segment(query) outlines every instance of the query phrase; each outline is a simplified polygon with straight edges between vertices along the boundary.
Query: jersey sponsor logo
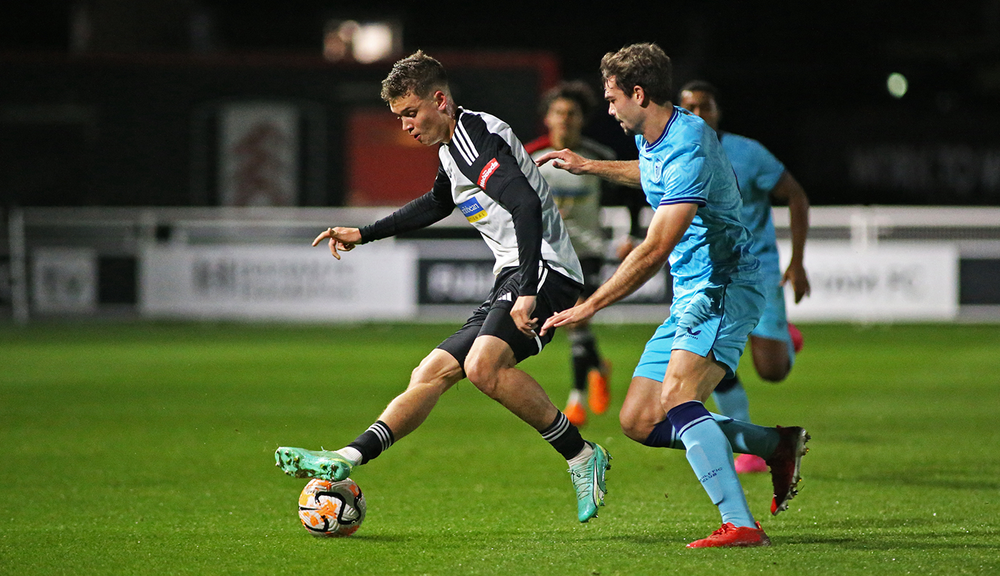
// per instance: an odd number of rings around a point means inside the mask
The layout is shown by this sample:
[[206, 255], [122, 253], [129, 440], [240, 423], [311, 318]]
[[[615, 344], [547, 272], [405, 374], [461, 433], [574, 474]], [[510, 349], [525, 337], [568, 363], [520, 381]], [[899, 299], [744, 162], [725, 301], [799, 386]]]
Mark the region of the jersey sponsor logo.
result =
[[499, 163], [496, 158], [492, 158], [483, 169], [478, 177], [477, 184], [480, 188], [485, 189], [486, 183], [499, 167]]
[[696, 336], [700, 335], [702, 331], [701, 330], [693, 331], [691, 327], [687, 327], [686, 330], [688, 334], [692, 336]]
[[499, 296], [496, 300], [498, 302], [502, 301], [506, 301], [510, 302], [513, 301], [512, 296], [510, 292], [504, 292], [503, 294]]
[[462, 213], [470, 223], [476, 222], [484, 218], [488, 215], [484, 208], [480, 205], [475, 197], [473, 197], [468, 200], [458, 205]]

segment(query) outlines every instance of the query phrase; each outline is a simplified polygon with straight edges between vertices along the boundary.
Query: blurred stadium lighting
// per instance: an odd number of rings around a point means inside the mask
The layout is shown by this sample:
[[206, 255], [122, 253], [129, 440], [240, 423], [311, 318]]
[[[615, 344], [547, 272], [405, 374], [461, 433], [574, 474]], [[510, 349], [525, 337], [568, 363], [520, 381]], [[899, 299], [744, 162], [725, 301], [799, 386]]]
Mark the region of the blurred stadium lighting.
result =
[[908, 80], [903, 74], [894, 72], [889, 75], [886, 82], [887, 88], [891, 96], [898, 99], [902, 98], [908, 92]]
[[330, 61], [338, 61], [351, 60], [366, 64], [395, 57], [399, 54], [402, 43], [401, 25], [391, 22], [372, 22], [360, 23], [354, 20], [332, 20], [327, 23], [324, 34], [323, 51], [324, 58]]

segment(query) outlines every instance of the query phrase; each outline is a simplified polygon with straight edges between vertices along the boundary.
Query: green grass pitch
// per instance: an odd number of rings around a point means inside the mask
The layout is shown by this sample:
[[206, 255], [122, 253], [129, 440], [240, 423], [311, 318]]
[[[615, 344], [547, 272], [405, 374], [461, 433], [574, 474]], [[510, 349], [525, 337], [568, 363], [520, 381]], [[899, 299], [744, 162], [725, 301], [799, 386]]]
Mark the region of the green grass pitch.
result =
[[[602, 442], [614, 456], [606, 508], [588, 525], [577, 524], [574, 496], [563, 460], [532, 430], [464, 381], [447, 393], [423, 427], [353, 474], [368, 499], [368, 515], [358, 534], [346, 539], [313, 539], [296, 517], [296, 497], [306, 481], [284, 476], [272, 463], [277, 445], [339, 448], [365, 429], [406, 382], [414, 365], [455, 326], [425, 325], [312, 326], [170, 323], [61, 323], [17, 327], [0, 324], [0, 574], [522, 574], [599, 576], [659, 574], [999, 574], [1000, 563], [1000, 327], [980, 325], [802, 326], [807, 344], [790, 378], [780, 386], [760, 383], [747, 362], [741, 370], [758, 424], [804, 425], [814, 436], [803, 464], [802, 492], [780, 517], [769, 516], [770, 484], [767, 474], [743, 478], [749, 502], [775, 544], [771, 548], [740, 550], [686, 550], [685, 544], [718, 528], [719, 518], [680, 452], [642, 447], [621, 435], [616, 417], [631, 371], [652, 326], [595, 326], [601, 347], [614, 364], [612, 409], [583, 428], [584, 437]], [[522, 365], [541, 382], [561, 409], [568, 387], [569, 365], [567, 340], [559, 334], [546, 352]]]

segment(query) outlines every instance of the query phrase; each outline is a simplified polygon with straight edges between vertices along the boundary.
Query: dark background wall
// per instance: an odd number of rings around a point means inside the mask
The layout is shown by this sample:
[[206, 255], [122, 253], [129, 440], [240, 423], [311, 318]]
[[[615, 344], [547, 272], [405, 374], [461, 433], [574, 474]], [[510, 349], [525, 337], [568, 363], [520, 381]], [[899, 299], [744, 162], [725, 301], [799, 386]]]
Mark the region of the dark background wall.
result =
[[[322, 111], [325, 161], [321, 173], [303, 186], [302, 203], [334, 206], [344, 200], [343, 117], [352, 106], [379, 106], [377, 86], [390, 64], [329, 64], [319, 57], [324, 23], [331, 18], [394, 19], [403, 29], [403, 54], [420, 47], [434, 54], [461, 54], [450, 63], [465, 106], [491, 111], [511, 123], [524, 141], [538, 134], [534, 100], [547, 81], [542, 67], [502, 65], [510, 51], [556, 62], [558, 77], [587, 79], [597, 87], [600, 55], [634, 41], [657, 41], [675, 61], [675, 87], [692, 78], [707, 78], [722, 89], [723, 127], [761, 140], [801, 179], [815, 204], [1000, 204], [1000, 0], [929, 4], [898, 1], [817, 3], [734, 1], [730, 2], [506, 3], [493, 5], [372, 1], [360, 8], [341, 2], [223, 2], [219, 0], [86, 0], [72, 1], [43, 0], [6, 6], [0, 12], [0, 203], [29, 205], [136, 204], [174, 205], [215, 203], [210, 177], [198, 176], [212, 162], [211, 147], [213, 102], [260, 97], [296, 101]], [[604, 114], [597, 114], [589, 131], [629, 158], [635, 147]], [[890, 96], [884, 84], [891, 71], [906, 74], [911, 90], [899, 99]]]

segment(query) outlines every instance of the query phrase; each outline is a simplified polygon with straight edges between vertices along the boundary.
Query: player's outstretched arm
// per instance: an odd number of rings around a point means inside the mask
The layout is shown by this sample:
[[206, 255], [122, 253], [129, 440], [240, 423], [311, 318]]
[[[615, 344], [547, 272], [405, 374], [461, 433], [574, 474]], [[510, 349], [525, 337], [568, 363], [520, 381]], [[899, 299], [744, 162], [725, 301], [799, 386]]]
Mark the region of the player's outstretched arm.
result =
[[809, 225], [809, 200], [804, 190], [790, 172], [786, 171], [778, 181], [771, 193], [774, 199], [787, 203], [790, 211], [790, 224], [792, 245], [790, 262], [783, 275], [781, 284], [790, 283], [793, 289], [795, 303], [799, 303], [811, 290], [803, 262], [804, 258], [804, 251]]
[[328, 239], [329, 248], [333, 256], [339, 261], [340, 257], [338, 250], [346, 252], [354, 249], [357, 243], [361, 242], [361, 236], [359, 228], [337, 227], [331, 227], [319, 234], [312, 243], [312, 246], [316, 246], [325, 239]]
[[565, 170], [578, 175], [584, 174], [595, 175], [603, 179], [619, 184], [635, 187], [640, 187], [640, 174], [637, 160], [596, 160], [586, 158], [568, 149], [564, 149], [556, 151], [549, 152], [536, 159], [536, 165], [541, 166], [551, 161], [554, 167]]
[[551, 328], [581, 321], [591, 317], [598, 311], [628, 296], [659, 272], [668, 259], [670, 254], [692, 222], [698, 207], [691, 202], [660, 206], [655, 212], [647, 233], [646, 239], [628, 254], [616, 271], [595, 293], [582, 303], [549, 317], [543, 325], [540, 334], [544, 335]]

